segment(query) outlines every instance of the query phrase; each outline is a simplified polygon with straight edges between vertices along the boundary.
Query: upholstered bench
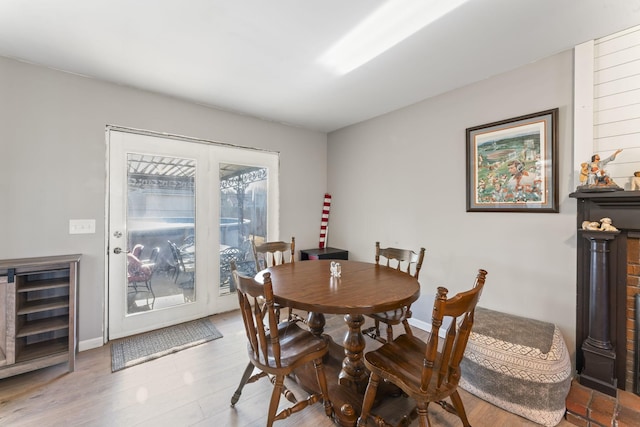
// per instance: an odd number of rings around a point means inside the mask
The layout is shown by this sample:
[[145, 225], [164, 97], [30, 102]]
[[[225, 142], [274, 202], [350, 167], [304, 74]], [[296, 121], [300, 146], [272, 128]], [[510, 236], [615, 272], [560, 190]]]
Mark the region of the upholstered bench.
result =
[[520, 317], [478, 307], [475, 314], [475, 321], [461, 366], [461, 374], [460, 387], [476, 396], [508, 411], [545, 426], [556, 426], [565, 414], [565, 400], [570, 388], [572, 373], [570, 357], [564, 340], [557, 326], [551, 323]]

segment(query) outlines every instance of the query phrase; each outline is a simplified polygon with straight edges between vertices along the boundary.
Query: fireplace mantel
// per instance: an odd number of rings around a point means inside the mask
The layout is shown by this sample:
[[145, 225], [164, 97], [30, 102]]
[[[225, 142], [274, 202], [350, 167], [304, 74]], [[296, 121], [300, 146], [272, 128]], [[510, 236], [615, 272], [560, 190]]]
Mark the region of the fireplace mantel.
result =
[[640, 191], [604, 191], [584, 192], [578, 191], [570, 194], [570, 197], [578, 199], [578, 207], [577, 224], [580, 229], [582, 222], [586, 220], [593, 221], [598, 221], [604, 217], [608, 217], [612, 219], [614, 225], [619, 229], [632, 230], [640, 230]]
[[[576, 224], [578, 231], [577, 242], [577, 307], [576, 330], [576, 371], [581, 374], [580, 383], [610, 395], [615, 395], [618, 388], [625, 389], [627, 352], [626, 343], [627, 336], [626, 319], [627, 297], [627, 238], [638, 238], [640, 229], [640, 191], [610, 191], [582, 192], [578, 191], [569, 195], [578, 201]], [[594, 239], [598, 240], [598, 233], [605, 237], [604, 232], [590, 232], [582, 229], [583, 221], [594, 222], [606, 217], [611, 218], [613, 225], [621, 231], [596, 244]], [[589, 336], [590, 331], [599, 335], [606, 331], [606, 340], [610, 339], [610, 348], [597, 348], [589, 344], [598, 341]], [[596, 290], [608, 293], [601, 301], [590, 296]]]

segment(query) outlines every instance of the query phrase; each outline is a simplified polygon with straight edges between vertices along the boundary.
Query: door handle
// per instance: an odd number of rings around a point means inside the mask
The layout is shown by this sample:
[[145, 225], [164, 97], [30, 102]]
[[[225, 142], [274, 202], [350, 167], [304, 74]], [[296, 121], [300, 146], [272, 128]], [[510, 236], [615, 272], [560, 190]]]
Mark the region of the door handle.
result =
[[123, 251], [122, 250], [120, 247], [116, 247], [116, 249], [115, 247], [113, 251], [114, 253], [115, 254], [119, 254]]

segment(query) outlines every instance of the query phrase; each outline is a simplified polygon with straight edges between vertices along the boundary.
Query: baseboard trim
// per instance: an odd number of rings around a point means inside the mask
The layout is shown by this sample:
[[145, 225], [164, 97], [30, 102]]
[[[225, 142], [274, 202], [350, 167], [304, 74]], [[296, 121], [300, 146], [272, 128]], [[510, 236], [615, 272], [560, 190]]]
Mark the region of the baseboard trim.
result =
[[408, 321], [411, 326], [419, 329], [423, 331], [429, 332], [431, 329], [431, 324], [414, 318], [409, 318]]
[[[411, 326], [422, 330], [427, 332], [431, 332], [432, 326], [430, 323], [412, 318], [409, 318], [408, 321]], [[450, 323], [450, 319], [445, 319], [441, 328], [439, 331], [439, 335], [442, 339], [446, 337], [446, 329]]]
[[104, 343], [102, 337], [98, 337], [92, 339], [80, 341], [78, 344], [78, 350], [79, 352], [88, 350], [101, 347]]

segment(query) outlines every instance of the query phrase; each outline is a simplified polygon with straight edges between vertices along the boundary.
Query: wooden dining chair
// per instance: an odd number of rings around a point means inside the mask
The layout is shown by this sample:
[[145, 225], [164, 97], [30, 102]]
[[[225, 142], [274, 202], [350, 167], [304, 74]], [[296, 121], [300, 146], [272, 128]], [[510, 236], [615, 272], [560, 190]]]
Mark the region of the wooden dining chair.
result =
[[[426, 342], [407, 334], [400, 335], [393, 341], [385, 344], [376, 350], [366, 353], [364, 357], [365, 366], [370, 372], [369, 382], [364, 397], [361, 414], [357, 423], [358, 427], [365, 427], [368, 418], [374, 418], [374, 425], [383, 425], [380, 417], [370, 414], [380, 380], [391, 382], [400, 388], [406, 396], [415, 400], [421, 427], [429, 427], [428, 404], [435, 401], [448, 411], [458, 416], [465, 427], [469, 426], [463, 403], [457, 390], [460, 374], [460, 366], [474, 321], [474, 312], [485, 283], [486, 271], [479, 269], [473, 288], [460, 293], [451, 298], [447, 299], [448, 289], [439, 286], [433, 306], [431, 332]], [[441, 328], [445, 331], [443, 343], [439, 343]], [[443, 400], [450, 397], [452, 405]]]
[[[282, 241], [270, 241], [258, 244], [252, 239], [252, 248], [257, 272], [272, 266], [295, 262], [295, 237], [292, 237], [290, 243]], [[289, 307], [287, 320], [303, 320], [301, 317], [295, 316], [291, 308]], [[280, 312], [282, 307], [276, 303], [275, 309], [278, 320], [280, 319]]]
[[[417, 253], [411, 250], [394, 248], [381, 248], [379, 242], [375, 243], [375, 260], [376, 264], [380, 264], [382, 256], [382, 261], [387, 266], [407, 273], [418, 279], [424, 258], [425, 252], [424, 247]], [[412, 336], [412, 332], [408, 320], [412, 315], [409, 305], [394, 310], [367, 315], [375, 321], [375, 326], [369, 328], [364, 331], [366, 335], [383, 343], [393, 341], [393, 326], [402, 324], [407, 334]], [[380, 327], [380, 323], [386, 324], [386, 339], [381, 337]]]
[[272, 241], [264, 242], [259, 244], [252, 240], [252, 247], [257, 271], [260, 271], [271, 266], [294, 262], [295, 246], [295, 237], [292, 237], [290, 243], [282, 241]]
[[[236, 285], [240, 308], [248, 341], [247, 351], [250, 361], [231, 400], [232, 408], [237, 403], [245, 385], [266, 376], [270, 377], [273, 387], [268, 411], [267, 426], [271, 426], [274, 421], [285, 419], [322, 399], [326, 415], [330, 417], [333, 413], [332, 403], [329, 398], [327, 382], [322, 358], [326, 355], [329, 349], [329, 342], [327, 336], [317, 336], [299, 326], [294, 322], [277, 322], [274, 306], [274, 297], [270, 273], [263, 273], [263, 284], [253, 278], [244, 276], [239, 273], [235, 261], [231, 261], [232, 278]], [[313, 363], [320, 393], [312, 393], [305, 400], [299, 401], [284, 386], [284, 379], [296, 369], [307, 363]], [[286, 395], [293, 405], [277, 413], [281, 393]], [[255, 369], [260, 371], [254, 375]]]

